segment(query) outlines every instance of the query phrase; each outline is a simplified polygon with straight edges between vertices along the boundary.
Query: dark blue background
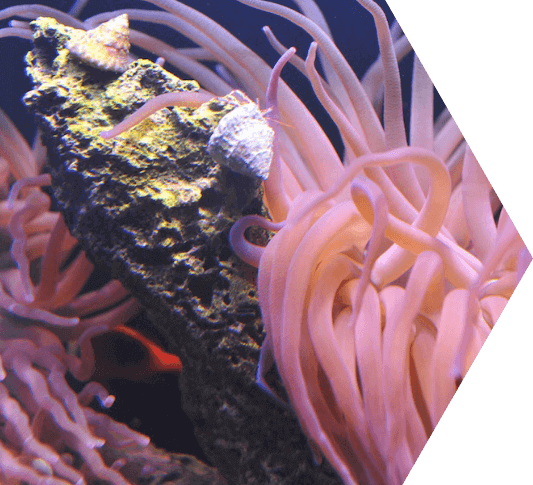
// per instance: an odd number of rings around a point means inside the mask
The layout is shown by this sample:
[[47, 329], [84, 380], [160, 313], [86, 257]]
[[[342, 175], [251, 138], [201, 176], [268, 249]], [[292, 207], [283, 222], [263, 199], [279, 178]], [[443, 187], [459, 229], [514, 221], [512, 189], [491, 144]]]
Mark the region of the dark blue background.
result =
[[[259, 54], [272, 66], [278, 56], [269, 45], [261, 29], [265, 25], [269, 25], [281, 42], [288, 46], [294, 45], [298, 50], [298, 54], [305, 57], [311, 39], [305, 32], [286, 21], [268, 13], [257, 11], [234, 0], [186, 0], [182, 2], [191, 6], [213, 18]], [[360, 78], [376, 57], [378, 52], [375, 29], [371, 15], [354, 0], [317, 0], [333, 32], [335, 42]], [[31, 87], [24, 74], [23, 56], [30, 47], [30, 42], [20, 39], [0, 39], [2, 74], [0, 78], [0, 107], [8, 113], [23, 132], [25, 136], [31, 138], [33, 133], [33, 122], [20, 101], [21, 96]], [[338, 139], [335, 128], [324, 111], [320, 109], [306, 79], [295, 71], [291, 66], [284, 70], [283, 76], [311, 109], [338, 146]], [[149, 3], [138, 0], [91, 0], [80, 16], [84, 18], [100, 12], [125, 8], [153, 8]], [[150, 32], [172, 45], [193, 45], [174, 31], [164, 27], [132, 22], [133, 27]], [[41, 3], [63, 10], [68, 10], [74, 0], [49, 0]], [[404, 62], [403, 77], [407, 93], [410, 80], [411, 56]], [[385, 2], [380, 0], [378, 2], [385, 10], [390, 21], [393, 17]], [[14, 0], [2, 0], [2, 6], [16, 5], [22, 3]], [[279, 3], [294, 7], [290, 0], [280, 0]], [[7, 21], [0, 21], [0, 27], [7, 26]]]

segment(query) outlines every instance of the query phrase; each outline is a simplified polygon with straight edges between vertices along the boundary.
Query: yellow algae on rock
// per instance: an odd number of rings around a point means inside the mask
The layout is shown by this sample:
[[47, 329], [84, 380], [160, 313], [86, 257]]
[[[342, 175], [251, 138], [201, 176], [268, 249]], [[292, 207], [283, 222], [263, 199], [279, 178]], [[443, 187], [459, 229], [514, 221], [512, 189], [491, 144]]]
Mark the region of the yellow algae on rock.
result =
[[[251, 313], [254, 339], [246, 335], [246, 355], [241, 357], [251, 366], [259, 347], [261, 323], [257, 301], [252, 277], [231, 250], [228, 239], [229, 228], [244, 214], [259, 213], [263, 210], [259, 181], [233, 172], [214, 161], [207, 151], [207, 144], [221, 118], [243, 103], [235, 93], [212, 100], [196, 109], [175, 107], [161, 110], [129, 131], [111, 140], [103, 140], [98, 133], [117, 124], [149, 100], [164, 92], [195, 91], [200, 88], [195, 81], [181, 80], [153, 62], [141, 59], [132, 62], [123, 73], [96, 69], [76, 60], [68, 48], [73, 30], [50, 19], [41, 18], [31, 23], [35, 34], [34, 50], [27, 55], [28, 72], [35, 87], [23, 99], [37, 117], [47, 143], [54, 196], [72, 234], [80, 240], [91, 259], [104, 264], [147, 306], [165, 314], [169, 320], [182, 318], [183, 307], [187, 307], [188, 319], [186, 325], [219, 327], [229, 325]], [[204, 345], [211, 345], [207, 335]]]

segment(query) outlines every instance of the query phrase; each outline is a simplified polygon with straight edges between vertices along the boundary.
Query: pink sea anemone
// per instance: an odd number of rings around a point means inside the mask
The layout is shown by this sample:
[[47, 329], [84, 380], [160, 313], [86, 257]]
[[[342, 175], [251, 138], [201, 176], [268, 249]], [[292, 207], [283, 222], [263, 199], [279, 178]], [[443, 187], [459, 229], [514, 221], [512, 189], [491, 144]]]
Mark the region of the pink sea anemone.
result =
[[[315, 38], [305, 62], [292, 61], [306, 73], [318, 98], [337, 125], [345, 143], [346, 153], [342, 163], [334, 153], [305, 154], [295, 157], [281, 150], [283, 137], [295, 138], [293, 130], [278, 126], [277, 84], [280, 70], [294, 52], [288, 51], [273, 70], [265, 104], [278, 137], [270, 177], [265, 183], [265, 200], [273, 222], [256, 216], [244, 217], [232, 230], [231, 239], [234, 249], [244, 260], [259, 267], [258, 290], [267, 337], [263, 346], [258, 379], [263, 386], [262, 374], [275, 362], [295, 411], [316, 452], [325, 454], [346, 483], [402, 483], [500, 314], [531, 258], [504, 209], [495, 223], [499, 202], [453, 119], [446, 111], [434, 122], [432, 85], [416, 55], [414, 60], [410, 135], [409, 145], [405, 133], [397, 54], [406, 51], [406, 40], [398, 31], [391, 33], [383, 11], [373, 1], [359, 1], [374, 16], [382, 55], [366, 79], [366, 87], [355, 77], [327, 34], [308, 18], [283, 6], [258, 0], [238, 1], [282, 16], [299, 25]], [[244, 231], [253, 224], [278, 232], [264, 249], [246, 242]], [[318, 46], [323, 50], [328, 80], [321, 79], [314, 66]], [[126, 128], [142, 119], [143, 113], [124, 122]], [[175, 3], [153, 2], [173, 10]], [[375, 107], [383, 105], [383, 124]]]
[[[382, 101], [368, 96], [380, 89], [363, 89], [327, 37], [314, 23], [285, 7], [257, 0], [238, 0], [285, 17], [307, 30], [314, 38], [304, 67], [319, 99], [339, 128], [347, 147], [343, 165], [332, 184], [325, 182], [330, 173], [321, 167], [314, 172], [324, 188], [300, 187], [285, 177], [265, 183], [265, 195], [271, 215], [278, 225], [253, 216], [238, 223], [232, 231], [233, 248], [247, 261], [259, 267], [258, 289], [267, 336], [260, 358], [266, 369], [274, 360], [289, 395], [289, 400], [311, 442], [329, 459], [345, 482], [402, 484], [532, 258], [503, 208], [496, 224], [494, 215], [499, 203], [489, 183], [450, 115], [446, 113], [434, 124], [432, 84], [416, 56], [414, 62], [409, 146], [404, 133], [401, 92], [394, 40], [382, 11], [371, 1], [358, 2], [374, 15], [380, 46], [384, 84], [383, 128], [373, 107]], [[320, 78], [314, 67], [317, 43], [335, 70], [343, 89], [336, 90]], [[254, 223], [278, 232], [263, 250], [244, 240], [244, 230]], [[275, 164], [288, 164], [282, 155]]]
[[[88, 405], [96, 396], [104, 407], [110, 407], [114, 400], [101, 385], [91, 382], [78, 394], [71, 390], [66, 379], [67, 371], [81, 381], [87, 381], [92, 375], [95, 363], [90, 338], [122, 324], [138, 311], [140, 306], [116, 280], [98, 289], [80, 294], [93, 271], [93, 266], [82, 251], [75, 253], [77, 242], [68, 232], [62, 216], [57, 212], [50, 211], [50, 197], [39, 188], [50, 183], [50, 175], [40, 174], [39, 149], [32, 150], [4, 113], [0, 110], [0, 160], [4, 168], [2, 194], [7, 194], [12, 181], [9, 198], [0, 202], [0, 224], [3, 242], [11, 240], [11, 251], [2, 252], [0, 271], [0, 401], [0, 480], [4, 483], [48, 483], [56, 485], [83, 484], [94, 478], [104, 479], [117, 485], [128, 485], [117, 469], [122, 462], [108, 468], [97, 450], [105, 443], [112, 447], [128, 446], [141, 447], [148, 445], [148, 438], [90, 409]], [[73, 465], [73, 453], [80, 457], [87, 470], [83, 472]], [[69, 343], [74, 352], [68, 352], [64, 349]]]
[[[226, 95], [235, 83], [268, 110], [276, 134], [273, 165], [264, 189], [270, 220], [251, 215], [236, 223], [230, 236], [235, 251], [245, 261], [258, 267], [258, 289], [265, 332], [257, 382], [279, 400], [262, 376], [275, 363], [293, 408], [319, 462], [323, 454], [346, 484], [402, 484], [532, 259], [448, 110], [434, 117], [433, 86], [420, 61], [414, 56], [409, 138], [405, 129], [398, 63], [411, 49], [397, 24], [390, 26], [380, 8], [372, 0], [357, 0], [374, 16], [381, 54], [360, 82], [335, 45], [323, 17], [312, 0], [294, 0], [303, 14], [269, 1], [239, 0], [243, 4], [281, 16], [308, 32], [314, 40], [305, 60], [295, 56], [289, 60], [308, 78], [318, 99], [336, 124], [345, 146], [342, 160], [313, 116], [278, 76], [291, 55], [266, 28], [267, 37], [280, 54], [287, 51], [273, 71], [249, 49], [208, 18], [174, 0], [148, 0], [163, 11], [127, 10], [103, 14], [81, 22], [60, 12], [24, 5], [9, 14], [30, 17], [47, 14], [78, 28], [89, 28], [118, 14], [171, 27], [193, 40], [201, 48], [180, 51], [140, 32], [132, 31], [131, 41], [193, 76], [212, 95]], [[255, 224], [276, 233], [265, 248], [247, 242], [246, 229]], [[232, 75], [221, 78], [205, 67], [201, 60], [217, 61]], [[315, 68], [317, 51], [321, 56], [322, 77]], [[31, 293], [23, 283], [19, 292], [26, 301]]]
[[70, 388], [66, 378], [67, 372], [82, 382], [90, 380], [95, 364], [90, 338], [122, 324], [138, 311], [140, 306], [116, 280], [99, 288], [82, 292], [93, 271], [93, 265], [78, 247], [78, 242], [69, 234], [61, 214], [50, 210], [51, 199], [40, 187], [50, 184], [50, 175], [40, 173], [46, 160], [46, 154], [38, 140], [34, 149], [30, 148], [6, 114], [0, 110], [0, 162], [2, 169], [0, 193], [0, 224], [2, 246], [0, 268], [0, 420], [0, 482], [7, 484], [32, 484], [49, 483], [53, 485], [83, 484], [98, 479], [117, 485], [128, 485], [117, 469], [124, 463], [120, 460], [108, 467], [99, 452], [104, 443], [113, 448], [128, 447], [141, 448], [148, 444], [149, 438], [91, 409], [89, 405], [96, 397], [104, 407], [110, 407], [115, 399], [99, 384], [91, 381], [78, 395]]

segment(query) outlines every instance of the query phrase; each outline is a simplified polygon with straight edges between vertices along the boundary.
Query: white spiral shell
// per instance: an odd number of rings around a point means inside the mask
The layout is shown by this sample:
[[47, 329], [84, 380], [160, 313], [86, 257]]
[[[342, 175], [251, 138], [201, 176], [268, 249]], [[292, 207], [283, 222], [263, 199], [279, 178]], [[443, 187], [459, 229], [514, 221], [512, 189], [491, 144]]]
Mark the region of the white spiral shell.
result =
[[211, 157], [219, 163], [226, 166], [234, 171], [252, 177], [267, 180], [273, 155], [274, 130], [269, 126], [256, 103], [251, 102], [237, 107], [221, 119], [210, 138], [208, 143], [207, 150]]

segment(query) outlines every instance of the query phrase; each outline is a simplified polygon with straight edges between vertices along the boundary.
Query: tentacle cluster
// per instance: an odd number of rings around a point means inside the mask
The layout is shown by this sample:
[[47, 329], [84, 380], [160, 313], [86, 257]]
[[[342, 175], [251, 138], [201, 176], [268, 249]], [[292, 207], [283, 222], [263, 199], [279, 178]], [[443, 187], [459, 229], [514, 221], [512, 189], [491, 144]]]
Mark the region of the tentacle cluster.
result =
[[[266, 199], [289, 200], [283, 207], [268, 204], [274, 223], [250, 216], [238, 222], [232, 230], [232, 247], [246, 261], [259, 267], [258, 290], [267, 335], [257, 381], [271, 393], [262, 376], [275, 361], [292, 406], [313, 445], [332, 463], [345, 483], [373, 483], [402, 484], [519, 281], [531, 257], [504, 208], [495, 223], [498, 200], [470, 149], [464, 142], [452, 118], [445, 112], [435, 124], [433, 118], [433, 86], [415, 56], [410, 138], [408, 147], [403, 126], [397, 61], [393, 52], [400, 50], [400, 38], [393, 40], [381, 10], [371, 1], [359, 1], [375, 18], [382, 55], [380, 79], [374, 66], [370, 71], [379, 85], [383, 79], [385, 90], [367, 84], [368, 95], [362, 92], [357, 79], [349, 79], [327, 37], [311, 20], [282, 6], [259, 0], [238, 0], [296, 22], [315, 38], [305, 62], [290, 60], [304, 67], [318, 97], [340, 130], [347, 147], [343, 168], [333, 184], [322, 183], [323, 191], [311, 186], [290, 192], [288, 179], [265, 182]], [[344, 90], [363, 99], [351, 99], [353, 112], [338, 101], [345, 96], [336, 84], [320, 78], [314, 66], [317, 46], [321, 46]], [[254, 224], [278, 232], [264, 249], [245, 241], [244, 230]], [[367, 108], [384, 104], [384, 128], [374, 124], [376, 113], [369, 117]], [[280, 69], [274, 69], [270, 81], [277, 84]], [[281, 156], [275, 164], [289, 163]]]
[[[146, 446], [150, 439], [89, 408], [95, 396], [105, 408], [111, 406], [114, 400], [100, 384], [90, 383], [77, 395], [69, 386], [66, 380], [67, 371], [82, 382], [91, 378], [95, 363], [90, 338], [122, 324], [139, 310], [139, 305], [118, 281], [112, 281], [97, 290], [81, 293], [94, 269], [82, 250], [77, 251], [78, 241], [70, 235], [60, 213], [50, 211], [51, 198], [39, 187], [50, 184], [50, 174], [39, 174], [37, 151], [30, 149], [6, 115], [0, 111], [0, 123], [3, 128], [0, 135], [0, 160], [6, 171], [1, 192], [10, 196], [0, 203], [0, 223], [11, 242], [11, 251], [2, 252], [0, 271], [0, 368], [0, 482], [63, 485], [73, 484], [80, 485], [96, 480], [105, 480], [116, 485], [129, 485], [118, 470], [123, 463], [107, 466], [98, 451], [105, 444], [113, 448]], [[74, 352], [70, 353], [64, 349], [69, 343]], [[9, 188], [12, 176], [16, 181]], [[83, 463], [82, 471], [77, 463]]]

